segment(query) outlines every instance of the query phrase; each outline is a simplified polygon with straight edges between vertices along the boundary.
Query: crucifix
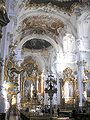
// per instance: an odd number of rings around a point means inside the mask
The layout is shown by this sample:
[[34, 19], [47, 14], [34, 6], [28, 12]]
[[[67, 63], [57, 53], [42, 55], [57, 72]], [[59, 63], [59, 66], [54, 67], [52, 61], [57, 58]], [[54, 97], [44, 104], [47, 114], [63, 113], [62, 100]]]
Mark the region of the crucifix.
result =
[[49, 75], [47, 81], [46, 80], [47, 88], [45, 88], [45, 92], [48, 93], [50, 101], [50, 119], [52, 120], [52, 101], [54, 93], [57, 93], [57, 88], [55, 88], [55, 86], [57, 83], [57, 82], [54, 77], [53, 75]]

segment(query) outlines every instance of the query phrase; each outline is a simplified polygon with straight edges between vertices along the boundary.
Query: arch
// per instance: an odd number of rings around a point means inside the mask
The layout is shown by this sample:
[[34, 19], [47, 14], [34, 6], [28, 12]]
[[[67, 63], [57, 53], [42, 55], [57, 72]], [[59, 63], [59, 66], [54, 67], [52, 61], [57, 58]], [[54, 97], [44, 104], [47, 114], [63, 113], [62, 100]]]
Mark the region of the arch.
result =
[[44, 11], [46, 10], [40, 9], [37, 9], [33, 10], [25, 10], [25, 14], [24, 14], [20, 16], [19, 15], [17, 27], [18, 26], [22, 23], [23, 20], [31, 16], [37, 16], [46, 15], [53, 18], [57, 18], [61, 20], [62, 22], [63, 20], [64, 25], [68, 24], [70, 27], [73, 35], [76, 37], [77, 33], [76, 34], [76, 30], [72, 23], [70, 21], [70, 16], [65, 13], [66, 12], [52, 10], [48, 12]]
[[21, 40], [16, 48], [16, 51], [18, 49], [22, 49], [23, 44], [27, 41], [31, 39], [37, 38], [38, 39], [42, 39], [47, 41], [54, 47], [57, 52], [59, 49], [57, 46], [56, 42], [51, 38], [46, 35], [42, 35], [34, 34], [33, 35], [29, 35], [25, 37]]
[[[45, 35], [32, 34], [34, 35], [30, 36], [32, 35], [29, 35], [25, 37], [21, 40], [16, 48], [16, 52], [19, 48], [19, 50], [22, 50], [22, 47], [25, 42], [29, 40], [34, 38], [46, 40], [47, 41], [52, 45], [56, 52], [61, 51], [59, 50], [63, 50], [59, 47], [58, 47], [57, 43], [51, 38]], [[37, 51], [36, 51], [32, 53], [33, 52], [29, 50], [29, 52], [26, 52], [28, 53], [21, 57], [25, 57], [30, 56], [36, 60], [40, 66], [40, 68], [43, 68], [42, 71], [45, 70], [45, 66], [46, 62], [43, 56], [42, 56], [38, 54], [38, 57], [36, 54]], [[42, 64], [41, 62], [42, 60]], [[39, 51], [38, 52], [39, 54]]]

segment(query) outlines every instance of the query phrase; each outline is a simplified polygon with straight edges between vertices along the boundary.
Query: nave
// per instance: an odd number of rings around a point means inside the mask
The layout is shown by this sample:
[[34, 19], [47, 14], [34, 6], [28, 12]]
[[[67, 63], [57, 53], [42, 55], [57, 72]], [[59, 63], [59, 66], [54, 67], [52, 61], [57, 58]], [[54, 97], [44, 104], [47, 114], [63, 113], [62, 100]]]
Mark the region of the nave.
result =
[[[0, 0], [0, 117], [2, 113], [9, 115], [6, 113], [14, 104], [20, 112], [20, 117], [21, 115], [22, 120], [32, 120], [37, 119], [49, 120], [49, 118], [56, 119], [70, 119], [63, 117], [67, 117], [68, 110], [72, 111], [74, 108], [82, 110], [85, 109], [86, 113], [78, 113], [78, 112], [74, 114], [74, 119], [76, 116], [76, 120], [90, 120], [90, 59], [90, 0]], [[59, 108], [61, 116], [57, 117], [52, 115], [52, 109], [56, 109]], [[18, 119], [15, 114], [11, 113], [10, 116], [10, 120]], [[46, 117], [45, 111], [44, 111], [47, 106], [49, 110], [49, 113]], [[37, 113], [36, 110], [38, 110], [38, 116], [36, 117]], [[0, 120], [5, 120], [1, 118]]]
[[[12, 115], [11, 114], [9, 120], [19, 120], [16, 116]], [[6, 120], [8, 120], [7, 118]]]

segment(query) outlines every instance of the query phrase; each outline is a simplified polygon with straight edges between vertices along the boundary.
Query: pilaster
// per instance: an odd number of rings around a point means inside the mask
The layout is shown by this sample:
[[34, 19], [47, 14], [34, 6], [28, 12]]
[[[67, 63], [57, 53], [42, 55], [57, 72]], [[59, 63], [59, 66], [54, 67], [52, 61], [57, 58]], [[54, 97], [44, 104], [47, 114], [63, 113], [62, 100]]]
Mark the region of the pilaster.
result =
[[83, 98], [84, 100], [83, 93], [83, 84], [84, 72], [84, 68], [86, 63], [83, 59], [82, 57], [82, 53], [79, 49], [80, 41], [80, 39], [77, 39], [77, 43], [76, 41], [77, 45], [77, 77], [78, 83], [79, 97], [79, 107], [82, 108], [83, 106]]

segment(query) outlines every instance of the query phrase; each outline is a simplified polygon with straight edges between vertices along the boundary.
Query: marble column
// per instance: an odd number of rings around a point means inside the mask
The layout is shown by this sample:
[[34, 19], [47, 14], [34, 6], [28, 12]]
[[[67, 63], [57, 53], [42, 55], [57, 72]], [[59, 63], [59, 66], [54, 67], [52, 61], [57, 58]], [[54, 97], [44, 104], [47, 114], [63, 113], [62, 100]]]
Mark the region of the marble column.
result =
[[19, 111], [21, 107], [20, 102], [21, 98], [20, 89], [20, 73], [18, 76], [18, 91], [19, 93], [17, 95], [17, 104]]
[[[18, 77], [18, 91], [19, 93], [17, 95], [17, 105], [19, 110], [21, 107], [21, 103], [20, 105], [22, 93], [24, 94], [24, 82], [21, 81], [21, 76], [19, 72]], [[16, 59], [17, 57], [16, 61], [18, 64], [19, 69], [21, 66], [21, 62], [22, 64], [23, 60], [21, 56], [21, 50], [17, 50], [17, 52]], [[24, 98], [24, 95], [23, 96]]]
[[83, 98], [84, 100], [83, 91], [83, 84], [84, 70], [84, 61], [78, 61], [77, 64], [78, 68], [77, 75], [78, 83], [79, 97], [79, 107], [82, 108], [83, 106]]
[[4, 79], [4, 61], [2, 59], [1, 71], [1, 85], [3, 83]]
[[[5, 9], [5, 2], [2, 0], [0, 0], [0, 39], [0, 43], [4, 41], [2, 39], [1, 41], [2, 37], [3, 34], [2, 33], [2, 28], [8, 24], [9, 22], [9, 21], [6, 10]], [[1, 66], [1, 71], [2, 73], [0, 74], [4, 73], [2, 72], [4, 68], [5, 67]], [[4, 58], [3, 57], [1, 54], [0, 58], [1, 57], [0, 59]], [[2, 79], [1, 76], [2, 76], [1, 74], [0, 79]], [[2, 54], [2, 51], [1, 52]], [[3, 64], [3, 63], [2, 62], [2, 64]]]
[[83, 83], [82, 83], [84, 76], [84, 70], [87, 65], [89, 68], [90, 64], [90, 56], [89, 58], [90, 54], [90, 42], [89, 37], [90, 39], [89, 35], [90, 27], [90, 21], [89, 17], [90, 19], [90, 13], [89, 15], [90, 9], [88, 12], [84, 12], [81, 16], [78, 16], [77, 27], [77, 33], [78, 39], [76, 40], [77, 42], [77, 59], [78, 63], [77, 61], [78, 69], [78, 79], [79, 89], [80, 101], [79, 106], [81, 106], [82, 108], [83, 104], [83, 100], [82, 102], [83, 96]]
[[[3, 43], [3, 40], [1, 40], [2, 38], [2, 34], [3, 36], [2, 32], [2, 28], [8, 24], [9, 22], [9, 21], [6, 10], [5, 9], [5, 2], [2, 0], [0, 0], [0, 43], [0, 45], [2, 41]], [[5, 93], [3, 95], [3, 90], [0, 90], [0, 113], [4, 113], [6, 108], [5, 109], [6, 104], [7, 100], [6, 102], [4, 97], [3, 97]], [[2, 63], [4, 63], [2, 59], [3, 58], [2, 53], [3, 52], [1, 49], [1, 53], [0, 60], [1, 58], [1, 63], [0, 70], [1, 68], [0, 73], [1, 71], [0, 76], [0, 82], [1, 86], [0, 84], [1, 87], [4, 79], [4, 64]]]
[[84, 100], [83, 91], [83, 85], [84, 71], [85, 65], [86, 63], [83, 59], [82, 54], [83, 56], [82, 50], [81, 52], [79, 48], [80, 44], [80, 41], [82, 40], [78, 39], [77, 40], [77, 69], [78, 67], [77, 72], [77, 77], [78, 83], [79, 97], [79, 107], [82, 108], [83, 106], [83, 98]]

